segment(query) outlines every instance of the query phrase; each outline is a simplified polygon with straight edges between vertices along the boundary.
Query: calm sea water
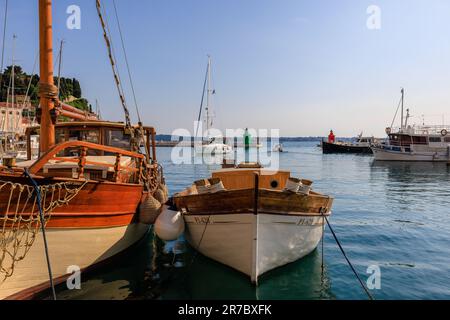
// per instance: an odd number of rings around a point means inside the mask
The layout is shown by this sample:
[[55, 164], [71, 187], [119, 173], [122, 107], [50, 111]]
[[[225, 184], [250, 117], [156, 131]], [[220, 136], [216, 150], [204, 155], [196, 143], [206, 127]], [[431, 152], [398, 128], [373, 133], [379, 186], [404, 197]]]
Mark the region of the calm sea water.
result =
[[[287, 143], [283, 146], [287, 152], [279, 155], [281, 168], [291, 170], [293, 175], [313, 180], [315, 190], [335, 197], [333, 213], [330, 221], [347, 254], [364, 281], [368, 279], [367, 268], [373, 265], [379, 266], [381, 273], [381, 289], [370, 291], [376, 299], [450, 299], [450, 169], [444, 164], [418, 163], [374, 163], [372, 156], [348, 155], [323, 155], [315, 143]], [[83, 275], [82, 290], [70, 291], [59, 288], [58, 299], [366, 299], [367, 297], [344, 259], [327, 227], [324, 245], [325, 273], [321, 272], [321, 247], [304, 259], [270, 272], [261, 277], [259, 287], [253, 287], [247, 277], [231, 269], [193, 252], [183, 239], [165, 244], [150, 234], [140, 245], [132, 250], [120, 261], [88, 276]], [[166, 180], [171, 192], [180, 191], [196, 179], [208, 176], [217, 166], [193, 165], [173, 165], [170, 160], [171, 149], [159, 148], [159, 157], [165, 168]]]

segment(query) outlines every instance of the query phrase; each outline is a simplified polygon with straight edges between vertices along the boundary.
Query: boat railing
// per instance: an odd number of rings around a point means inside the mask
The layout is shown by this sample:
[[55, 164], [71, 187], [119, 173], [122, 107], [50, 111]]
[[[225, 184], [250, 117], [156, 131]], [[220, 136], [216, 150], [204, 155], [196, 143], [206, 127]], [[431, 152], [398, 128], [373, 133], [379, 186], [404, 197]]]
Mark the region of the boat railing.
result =
[[413, 125], [402, 129], [400, 128], [392, 128], [391, 130], [391, 134], [400, 134], [421, 135], [440, 135], [444, 132], [445, 133], [449, 133], [450, 135], [450, 125]]
[[[113, 147], [95, 144], [83, 141], [69, 141], [57, 145], [52, 148], [35, 162], [29, 169], [30, 174], [36, 175], [51, 161], [57, 161], [77, 164], [77, 177], [81, 179], [85, 178], [86, 167], [89, 165], [98, 167], [102, 167], [113, 172], [112, 181], [119, 182], [121, 174], [124, 172], [134, 176], [134, 181], [138, 182], [142, 179], [144, 170], [148, 170], [153, 173], [159, 171], [157, 163], [146, 163], [145, 155]], [[100, 151], [115, 155], [115, 163], [111, 164], [97, 161], [88, 160], [88, 155], [89, 151]], [[78, 157], [60, 157], [57, 155], [68, 149], [79, 149]], [[122, 165], [123, 157], [128, 157], [135, 161], [135, 167]]]

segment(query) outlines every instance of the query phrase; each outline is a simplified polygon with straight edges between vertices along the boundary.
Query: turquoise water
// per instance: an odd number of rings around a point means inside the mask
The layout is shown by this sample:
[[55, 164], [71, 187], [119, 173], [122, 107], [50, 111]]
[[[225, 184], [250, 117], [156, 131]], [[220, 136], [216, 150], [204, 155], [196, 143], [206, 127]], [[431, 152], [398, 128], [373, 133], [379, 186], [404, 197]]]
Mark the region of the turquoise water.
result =
[[[370, 292], [377, 299], [450, 299], [450, 169], [445, 164], [417, 163], [374, 163], [372, 156], [348, 155], [323, 155], [315, 143], [291, 143], [284, 144], [286, 153], [280, 154], [280, 168], [292, 170], [293, 175], [313, 180], [315, 190], [336, 197], [330, 221], [350, 259], [364, 282], [370, 275], [365, 272], [370, 265], [380, 266], [381, 274], [381, 288]], [[321, 270], [321, 247], [306, 258], [263, 275], [257, 288], [253, 287], [247, 277], [231, 269], [195, 253], [182, 239], [166, 244], [154, 238], [151, 234], [138, 246], [117, 263], [88, 276], [83, 276], [82, 289], [78, 291], [58, 290], [59, 299], [368, 299], [344, 259], [327, 228], [324, 245], [324, 275]], [[159, 148], [159, 157], [165, 168], [166, 181], [172, 193], [180, 191], [196, 179], [207, 176], [218, 166], [190, 165], [175, 165], [170, 162], [171, 149]]]

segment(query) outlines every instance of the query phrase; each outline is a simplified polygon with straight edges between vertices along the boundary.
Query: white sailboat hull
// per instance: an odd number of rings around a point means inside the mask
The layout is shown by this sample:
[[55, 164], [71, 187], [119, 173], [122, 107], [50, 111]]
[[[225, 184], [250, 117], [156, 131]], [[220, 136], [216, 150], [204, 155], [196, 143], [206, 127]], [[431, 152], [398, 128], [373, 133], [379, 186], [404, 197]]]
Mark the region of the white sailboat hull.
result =
[[202, 146], [202, 148], [196, 149], [196, 153], [201, 153], [205, 155], [213, 155], [228, 154], [233, 152], [233, 150], [229, 145], [220, 143], [210, 143], [212, 144], [207, 144]]
[[[46, 231], [50, 260], [54, 279], [64, 280], [70, 266], [77, 266], [82, 270], [105, 261], [122, 252], [142, 239], [149, 230], [149, 225], [134, 223], [126, 226], [107, 228], [75, 229], [50, 229]], [[0, 279], [0, 299], [24, 299], [31, 298], [33, 294], [47, 288], [49, 284], [49, 277], [42, 233], [39, 233], [25, 259], [16, 263], [13, 275], [2, 283], [3, 278]]]
[[450, 160], [449, 157], [448, 152], [403, 152], [383, 149], [383, 148], [374, 147], [372, 148], [374, 155], [374, 159], [378, 161], [400, 161], [423, 162], [447, 162]]
[[257, 283], [259, 276], [271, 270], [295, 261], [307, 255], [315, 250], [321, 239], [323, 231], [323, 217], [306, 215], [270, 214], [260, 214], [256, 215], [250, 213], [246, 214], [220, 214], [208, 216], [204, 215], [184, 215], [187, 230], [186, 237], [191, 246], [206, 256], [233, 268], [251, 277], [252, 282]]

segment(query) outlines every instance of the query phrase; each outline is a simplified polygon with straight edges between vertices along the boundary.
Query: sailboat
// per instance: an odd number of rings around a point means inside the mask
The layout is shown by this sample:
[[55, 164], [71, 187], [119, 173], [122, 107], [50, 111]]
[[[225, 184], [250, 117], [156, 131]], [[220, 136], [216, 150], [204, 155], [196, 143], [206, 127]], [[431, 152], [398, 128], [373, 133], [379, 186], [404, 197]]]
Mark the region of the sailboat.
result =
[[[196, 148], [196, 152], [200, 153], [204, 155], [221, 155], [228, 154], [233, 152], [233, 148], [227, 144], [223, 143], [223, 141], [219, 141], [220, 137], [210, 136], [210, 131], [213, 126], [212, 107], [211, 103], [212, 99], [211, 98], [215, 91], [211, 87], [211, 58], [208, 54], [207, 74], [206, 72], [205, 84], [207, 85], [207, 96], [205, 110], [206, 114], [205, 123], [206, 123], [207, 141], [202, 141], [201, 148]], [[202, 103], [200, 108], [199, 119], [198, 123], [200, 122], [203, 106], [203, 101], [204, 91], [203, 89]]]
[[[126, 122], [114, 122], [100, 121], [95, 114], [77, 109], [59, 101], [56, 87], [53, 82], [52, 15], [52, 0], [39, 0], [40, 70], [40, 107], [38, 115], [40, 127], [28, 131], [28, 161], [15, 164], [13, 160], [0, 166], [0, 299], [29, 299], [46, 289], [52, 288], [55, 297], [54, 287], [68, 278], [73, 270], [89, 270], [109, 261], [140, 241], [146, 234], [160, 212], [163, 203], [167, 201], [167, 192], [161, 167], [156, 159], [155, 129], [141, 124], [132, 125], [126, 112]], [[36, 133], [40, 136], [40, 157], [36, 160], [31, 159], [31, 136]], [[97, 10], [104, 29], [105, 40], [109, 44], [107, 33], [101, 12], [101, 3], [97, 0]], [[70, 118], [71, 122], [58, 122], [58, 116]]]

